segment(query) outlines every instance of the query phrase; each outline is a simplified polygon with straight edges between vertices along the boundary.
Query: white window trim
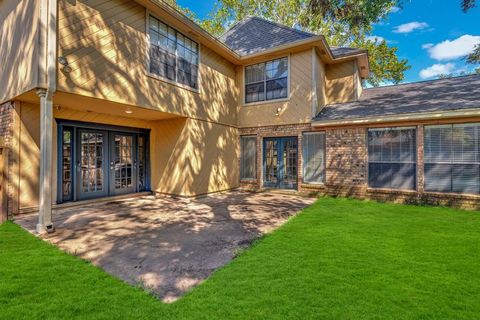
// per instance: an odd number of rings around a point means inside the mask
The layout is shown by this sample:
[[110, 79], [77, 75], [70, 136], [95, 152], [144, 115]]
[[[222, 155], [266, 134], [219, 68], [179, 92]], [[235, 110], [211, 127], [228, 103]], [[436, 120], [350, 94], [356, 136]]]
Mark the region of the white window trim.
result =
[[[289, 101], [291, 92], [291, 55], [289, 54], [287, 55], [283, 55], [275, 58], [271, 58], [263, 60], [250, 64], [243, 66], [242, 71], [242, 91], [243, 93], [242, 102], [244, 106], [248, 106], [266, 104]], [[246, 101], [246, 80], [245, 82], [246, 67], [275, 60], [281, 59], [283, 58], [287, 58], [288, 67], [287, 74], [287, 97], [283, 98], [268, 100], [257, 101], [248, 103]], [[266, 87], [265, 90], [266, 92]]]
[[[323, 186], [325, 185], [326, 175], [326, 131], [315, 131], [311, 132], [302, 132], [302, 176], [303, 184], [308, 185], [312, 185]], [[323, 133], [324, 137], [324, 147], [323, 154], [324, 158], [323, 179], [325, 181], [321, 182], [309, 181], [305, 180], [305, 167], [304, 162], [305, 160], [303, 152], [304, 152], [303, 143], [303, 136], [306, 135], [320, 134]]]
[[[160, 18], [149, 10], [146, 10], [146, 26], [145, 32], [147, 44], [146, 57], [146, 75], [149, 77], [169, 84], [195, 93], [200, 93], [201, 83], [201, 44], [192, 38], [187, 36], [176, 28], [166, 23]], [[150, 36], [150, 29], [149, 31], [150, 23], [150, 16], [152, 16], [163, 23], [172, 28], [186, 37], [197, 44], [198, 48], [198, 75], [197, 80], [198, 84], [198, 88], [193, 88], [191, 87], [166, 78], [150, 72], [150, 51], [151, 47]]]

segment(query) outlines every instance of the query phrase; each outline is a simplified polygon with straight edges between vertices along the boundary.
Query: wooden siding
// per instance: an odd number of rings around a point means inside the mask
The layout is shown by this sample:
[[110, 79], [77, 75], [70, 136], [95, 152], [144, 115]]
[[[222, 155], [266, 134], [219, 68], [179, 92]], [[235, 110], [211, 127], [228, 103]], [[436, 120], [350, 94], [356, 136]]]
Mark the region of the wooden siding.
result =
[[232, 125], [236, 125], [237, 88], [235, 81], [235, 66], [205, 46], [200, 46], [200, 89], [198, 93], [178, 87], [152, 77], [147, 74], [147, 54], [148, 46], [146, 34], [146, 9], [133, 1], [123, 0], [59, 0], [59, 56], [66, 57], [72, 70], [70, 73], [59, 72], [58, 90], [143, 107], [174, 114]]
[[[238, 123], [239, 127], [249, 127], [303, 123], [307, 123], [311, 121], [312, 115], [312, 101], [313, 97], [312, 82], [312, 49], [297, 53], [290, 54], [290, 96], [288, 100], [276, 102], [271, 102], [247, 105], [239, 104], [238, 119]], [[244, 76], [243, 67], [239, 67], [237, 74], [237, 83], [241, 86], [240, 90], [240, 101], [244, 102], [244, 83], [243, 78]], [[276, 116], [277, 109], [281, 109], [279, 116]]]
[[159, 121], [158, 130], [152, 134], [152, 140], [158, 150], [158, 158], [154, 160], [157, 165], [154, 173], [152, 169], [152, 189], [156, 192], [186, 196], [192, 196], [230, 189], [238, 187], [238, 130], [235, 128], [192, 119], [172, 119]]
[[348, 62], [328, 65], [326, 67], [326, 91], [327, 103], [330, 104], [341, 103], [356, 100], [354, 77], [355, 69], [355, 64], [353, 60]]
[[38, 83], [40, 46], [39, 41], [39, 27], [40, 1], [36, 0], [1, 0], [0, 5], [0, 102], [1, 103], [16, 97], [21, 94], [36, 87]]
[[317, 79], [316, 78], [317, 101], [318, 99], [316, 113], [317, 113], [327, 104], [326, 89], [326, 74], [325, 65], [318, 54], [315, 54], [316, 64], [317, 69], [318, 68], [316, 73]]

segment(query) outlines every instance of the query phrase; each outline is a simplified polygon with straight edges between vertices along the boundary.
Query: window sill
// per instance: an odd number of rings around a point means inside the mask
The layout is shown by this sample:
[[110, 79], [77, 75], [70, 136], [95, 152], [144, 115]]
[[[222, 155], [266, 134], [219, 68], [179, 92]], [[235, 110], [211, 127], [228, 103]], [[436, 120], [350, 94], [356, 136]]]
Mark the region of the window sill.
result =
[[419, 192], [417, 190], [407, 189], [402, 189], [384, 188], [380, 188], [368, 187], [367, 190], [367, 192], [372, 192], [391, 193], [402, 193], [415, 194]]
[[476, 199], [474, 200], [480, 199], [480, 194], [472, 194], [458, 193], [448, 192], [428, 191], [424, 191], [423, 194], [426, 195], [434, 196], [445, 197], [461, 199]]
[[148, 72], [146, 73], [148, 77], [158, 80], [177, 87], [183, 89], [199, 94], [200, 93], [200, 89], [196, 89], [188, 86], [187, 85], [183, 85], [174, 81], [167, 79], [152, 73]]
[[290, 100], [289, 96], [288, 98], [284, 98], [272, 100], [262, 101], [255, 102], [249, 103], [244, 103], [243, 106], [253, 106], [267, 104], [282, 102], [286, 102]]
[[244, 178], [239, 180], [241, 181], [239, 182], [244, 183], [257, 183], [257, 179], [254, 179]]

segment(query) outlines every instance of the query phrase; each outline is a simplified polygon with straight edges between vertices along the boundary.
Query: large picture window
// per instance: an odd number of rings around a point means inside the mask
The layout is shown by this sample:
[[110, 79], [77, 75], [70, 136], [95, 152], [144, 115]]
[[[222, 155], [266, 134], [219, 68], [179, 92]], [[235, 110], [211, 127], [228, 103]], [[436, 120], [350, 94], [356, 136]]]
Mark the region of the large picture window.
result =
[[462, 193], [469, 194], [480, 194], [480, 123], [474, 124], [461, 124], [445, 125], [425, 126], [424, 139], [425, 187], [425, 191], [442, 192]]
[[257, 64], [245, 67], [245, 103], [250, 103], [262, 101], [286, 98], [288, 95], [288, 57], [283, 58]]
[[384, 188], [410, 190], [414, 190], [416, 183], [416, 133], [415, 128], [383, 128], [379, 129], [368, 129], [368, 183], [370, 187], [377, 188]]
[[325, 175], [325, 132], [310, 132], [303, 134], [302, 142], [303, 156], [303, 179], [305, 183], [323, 183]]
[[198, 54], [199, 52], [197, 43], [186, 37], [184, 35], [150, 15], [149, 20], [150, 52], [150, 73], [180, 84], [196, 89], [198, 89], [198, 69], [199, 61]]
[[256, 179], [256, 136], [241, 136], [241, 162], [240, 167], [241, 175], [241, 179]]

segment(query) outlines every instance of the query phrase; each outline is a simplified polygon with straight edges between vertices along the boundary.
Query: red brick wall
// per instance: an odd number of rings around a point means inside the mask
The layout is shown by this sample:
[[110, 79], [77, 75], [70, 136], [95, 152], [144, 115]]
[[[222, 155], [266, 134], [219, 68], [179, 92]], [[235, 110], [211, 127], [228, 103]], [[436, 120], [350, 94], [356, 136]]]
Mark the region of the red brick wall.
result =
[[0, 105], [0, 137], [4, 137], [4, 141], [7, 146], [11, 143], [11, 132], [13, 121], [13, 117], [12, 113], [14, 106], [13, 102], [7, 102], [5, 103]]
[[[241, 181], [240, 186], [246, 189], [262, 189], [263, 162], [263, 138], [270, 137], [297, 136], [299, 145], [298, 152], [298, 190], [303, 193], [325, 194], [333, 196], [350, 196], [358, 198], [405, 203], [441, 205], [480, 209], [480, 196], [424, 192], [423, 138], [423, 124], [417, 124], [417, 191], [406, 191], [368, 188], [368, 168], [367, 127], [327, 128], [323, 130], [326, 134], [326, 180], [324, 185], [303, 183], [302, 174], [302, 133], [314, 130], [309, 124], [300, 125], [274, 126], [254, 128], [246, 128], [240, 129], [240, 135], [257, 135], [257, 179], [253, 181]], [[388, 127], [393, 125], [384, 125]]]
[[13, 175], [12, 169], [13, 155], [11, 151], [13, 134], [13, 125], [14, 119], [13, 115], [14, 109], [14, 102], [7, 102], [0, 105], [0, 137], [2, 137], [4, 142], [2, 153], [3, 156], [8, 158], [3, 169], [6, 171], [5, 179], [6, 177], [5, 185], [1, 187], [7, 202], [7, 212], [9, 217], [13, 211], [13, 186], [11, 182]]

